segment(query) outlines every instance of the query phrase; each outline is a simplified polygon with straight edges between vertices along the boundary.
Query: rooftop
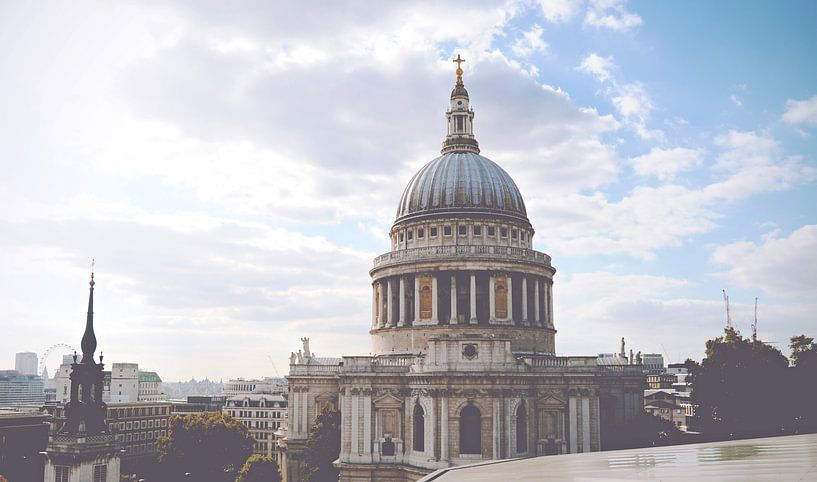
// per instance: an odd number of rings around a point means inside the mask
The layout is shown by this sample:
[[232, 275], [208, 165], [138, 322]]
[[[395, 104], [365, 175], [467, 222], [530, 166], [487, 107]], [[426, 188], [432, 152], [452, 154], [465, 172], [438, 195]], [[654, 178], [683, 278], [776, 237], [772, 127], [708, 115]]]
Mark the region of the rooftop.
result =
[[442, 469], [427, 476], [420, 481], [451, 482], [462, 481], [475, 482], [508, 480], [511, 473], [515, 481], [543, 480], [544, 473], [549, 480], [569, 481], [606, 480], [679, 480], [712, 481], [732, 480], [749, 481], [787, 480], [817, 480], [817, 434], [800, 435], [625, 450], [540, 457], [483, 463]]

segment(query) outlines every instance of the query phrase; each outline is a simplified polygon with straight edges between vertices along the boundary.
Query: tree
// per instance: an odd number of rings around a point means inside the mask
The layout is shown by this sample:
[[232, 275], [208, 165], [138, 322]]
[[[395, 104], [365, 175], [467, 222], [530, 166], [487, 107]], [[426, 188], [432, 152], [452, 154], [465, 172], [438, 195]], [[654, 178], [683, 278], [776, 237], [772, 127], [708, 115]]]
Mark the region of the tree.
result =
[[682, 433], [673, 423], [658, 416], [642, 412], [624, 427], [605, 435], [604, 446], [603, 450], [613, 450], [672, 445], [681, 443]]
[[727, 328], [722, 336], [706, 342], [706, 358], [696, 372], [692, 395], [693, 401], [697, 406], [696, 413], [701, 431], [709, 438], [724, 439], [760, 436], [780, 435], [791, 420], [790, 405], [790, 396], [784, 389], [788, 383], [788, 361], [779, 350], [758, 340], [745, 339], [734, 328]]
[[815, 339], [801, 334], [790, 339], [791, 359], [794, 366], [790, 369], [792, 373], [792, 391], [794, 417], [792, 431], [796, 433], [808, 433], [817, 432], [817, 405], [815, 401], [817, 397], [817, 344], [813, 343]]
[[275, 460], [266, 456], [257, 454], [249, 456], [239, 472], [236, 482], [281, 482], [282, 478], [277, 464]]
[[803, 334], [790, 338], [791, 359], [792, 363], [795, 367], [799, 366], [801, 367], [817, 363], [817, 345], [814, 344], [814, 338], [806, 336]]
[[340, 428], [341, 416], [340, 412], [328, 405], [324, 405], [311, 430], [306, 445], [304, 455], [304, 461], [301, 471], [300, 482], [334, 482], [338, 480], [339, 474], [338, 469], [334, 467], [333, 462], [338, 458], [340, 451]]
[[247, 429], [238, 421], [232, 417], [216, 412], [205, 412], [171, 417], [167, 436], [158, 438], [157, 447], [161, 468], [168, 479], [175, 480], [185, 473], [190, 473], [197, 480], [219, 481], [233, 480], [230, 472], [242, 465], [252, 451], [253, 441]]

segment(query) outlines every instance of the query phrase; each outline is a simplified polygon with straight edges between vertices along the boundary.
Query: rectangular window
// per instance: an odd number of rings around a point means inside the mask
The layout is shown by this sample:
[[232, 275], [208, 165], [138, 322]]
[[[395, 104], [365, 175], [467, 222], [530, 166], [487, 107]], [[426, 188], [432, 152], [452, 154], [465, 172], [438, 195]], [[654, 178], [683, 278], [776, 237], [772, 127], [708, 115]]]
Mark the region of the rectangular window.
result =
[[431, 227], [430, 230], [430, 237], [436, 237], [438, 234], [438, 228], [436, 227]]
[[500, 228], [500, 234], [502, 238], [507, 238], [508, 236], [508, 228], [504, 227]]
[[407, 233], [407, 240], [412, 240], [413, 238], [413, 230], [408, 230]]
[[425, 231], [424, 228], [419, 228], [418, 231], [418, 239], [423, 239], [425, 235]]
[[479, 225], [475, 225], [473, 228], [473, 235], [476, 236], [481, 236], [481, 226]]
[[399, 242], [403, 242], [403, 233], [401, 232], [398, 237]]
[[523, 241], [527, 240], [526, 239], [526, 233], [524, 231], [520, 231], [520, 239]]
[[94, 465], [93, 470], [93, 482], [107, 482], [107, 465]]
[[119, 430], [125, 430], [125, 422], [119, 422], [118, 427], [119, 425]]
[[153, 420], [149, 420], [148, 423], [148, 428], [153, 428], [154, 425], [154, 421]]
[[494, 237], [495, 235], [495, 227], [491, 226], [487, 227], [487, 235], [490, 237]]
[[55, 482], [69, 482], [69, 466], [55, 466]]
[[466, 236], [467, 234], [467, 226], [463, 225], [459, 225], [458, 228], [458, 235], [461, 236]]
[[464, 130], [464, 118], [461, 116], [456, 116], [456, 128], [457, 132], [463, 132]]
[[444, 230], [444, 236], [450, 236], [452, 235], [452, 231], [451, 226], [445, 226], [443, 230]]
[[518, 231], [515, 229], [514, 228], [511, 232], [511, 235], [512, 239], [517, 239], [518, 235]]
[[126, 428], [127, 430], [131, 430], [132, 428], [132, 423], [133, 422], [130, 421], [126, 422]]
[[163, 419], [162, 422], [162, 427], [166, 427], [167, 425], [167, 419]]
[[147, 428], [147, 422], [146, 420], [142, 420], [140, 426], [141, 424], [141, 428], [143, 429]]

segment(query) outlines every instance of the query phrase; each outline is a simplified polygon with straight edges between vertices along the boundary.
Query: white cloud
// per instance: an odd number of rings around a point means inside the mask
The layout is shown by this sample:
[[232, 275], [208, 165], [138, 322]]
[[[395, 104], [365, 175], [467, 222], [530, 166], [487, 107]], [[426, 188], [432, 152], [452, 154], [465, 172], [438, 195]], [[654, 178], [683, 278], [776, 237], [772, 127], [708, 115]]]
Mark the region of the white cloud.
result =
[[581, 2], [574, 0], [538, 0], [542, 15], [549, 23], [560, 23], [568, 21], [577, 14], [581, 6]]
[[[785, 157], [774, 139], [753, 132], [731, 131], [717, 138], [715, 146], [719, 149], [714, 165], [707, 166], [714, 179], [706, 185], [684, 186], [671, 183], [657, 186], [637, 186], [617, 201], [600, 192], [582, 194], [574, 192], [562, 196], [537, 199], [528, 203], [530, 217], [535, 226], [548, 226], [537, 233], [536, 244], [547, 247], [550, 252], [578, 255], [596, 253], [609, 255], [622, 253], [645, 260], [655, 259], [657, 250], [669, 247], [679, 247], [695, 236], [713, 230], [722, 215], [724, 202], [736, 202], [760, 193], [779, 191], [817, 179], [817, 170], [796, 156]], [[663, 157], [666, 153], [656, 150], [656, 156]], [[695, 154], [685, 153], [694, 161]]]
[[524, 32], [514, 43], [511, 50], [517, 55], [523, 57], [529, 56], [535, 52], [546, 52], [548, 48], [548, 44], [543, 39], [543, 28], [538, 25], [533, 25], [530, 31]]
[[782, 118], [783, 121], [790, 124], [797, 124], [802, 123], [817, 124], [817, 95], [816, 95], [808, 99], [802, 100], [788, 100], [786, 104], [787, 109]]
[[611, 70], [616, 67], [611, 56], [603, 57], [594, 52], [586, 56], [583, 60], [578, 69], [584, 72], [594, 75], [599, 81], [604, 82], [612, 79]]
[[737, 285], [748, 289], [761, 290], [769, 294], [811, 301], [817, 297], [817, 225], [805, 225], [785, 237], [770, 235], [765, 236], [761, 243], [745, 241], [720, 246], [712, 253], [711, 262], [726, 266], [728, 270], [718, 275]]
[[605, 92], [616, 110], [623, 119], [625, 124], [632, 128], [640, 138], [647, 140], [662, 140], [664, 135], [662, 131], [656, 129], [652, 130], [647, 127], [647, 123], [654, 105], [643, 84], [639, 82], [625, 83], [619, 83], [613, 75], [616, 66], [611, 56], [604, 57], [594, 52], [587, 55], [576, 69], [594, 76], [600, 82], [607, 85]]
[[651, 130], [646, 126], [651, 112], [654, 108], [652, 100], [641, 83], [637, 82], [615, 86], [615, 92], [611, 99], [614, 106], [627, 124], [631, 126], [642, 139], [651, 140], [663, 138], [663, 133], [659, 130]]
[[617, 31], [626, 31], [642, 24], [642, 18], [637, 14], [631, 12], [626, 9], [626, 0], [589, 0], [584, 24], [599, 28], [605, 28]]
[[699, 149], [681, 148], [682, 147], [667, 149], [655, 147], [646, 154], [629, 159], [636, 173], [641, 176], [653, 176], [662, 181], [671, 181], [677, 174], [701, 165], [702, 161], [702, 154]]

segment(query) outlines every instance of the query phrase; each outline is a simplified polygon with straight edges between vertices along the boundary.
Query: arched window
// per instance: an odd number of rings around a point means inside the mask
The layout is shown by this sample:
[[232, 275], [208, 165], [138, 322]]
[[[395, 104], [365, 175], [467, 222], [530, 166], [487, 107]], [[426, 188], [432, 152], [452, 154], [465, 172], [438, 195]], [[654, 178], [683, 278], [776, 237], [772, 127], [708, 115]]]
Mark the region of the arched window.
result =
[[419, 403], [414, 406], [413, 429], [413, 450], [419, 452], [424, 451], [424, 411]]
[[525, 402], [523, 400], [517, 408], [516, 415], [516, 441], [517, 453], [527, 452], [527, 423]]
[[469, 404], [462, 409], [460, 416], [460, 454], [481, 454], [481, 415], [479, 410], [476, 406]]

